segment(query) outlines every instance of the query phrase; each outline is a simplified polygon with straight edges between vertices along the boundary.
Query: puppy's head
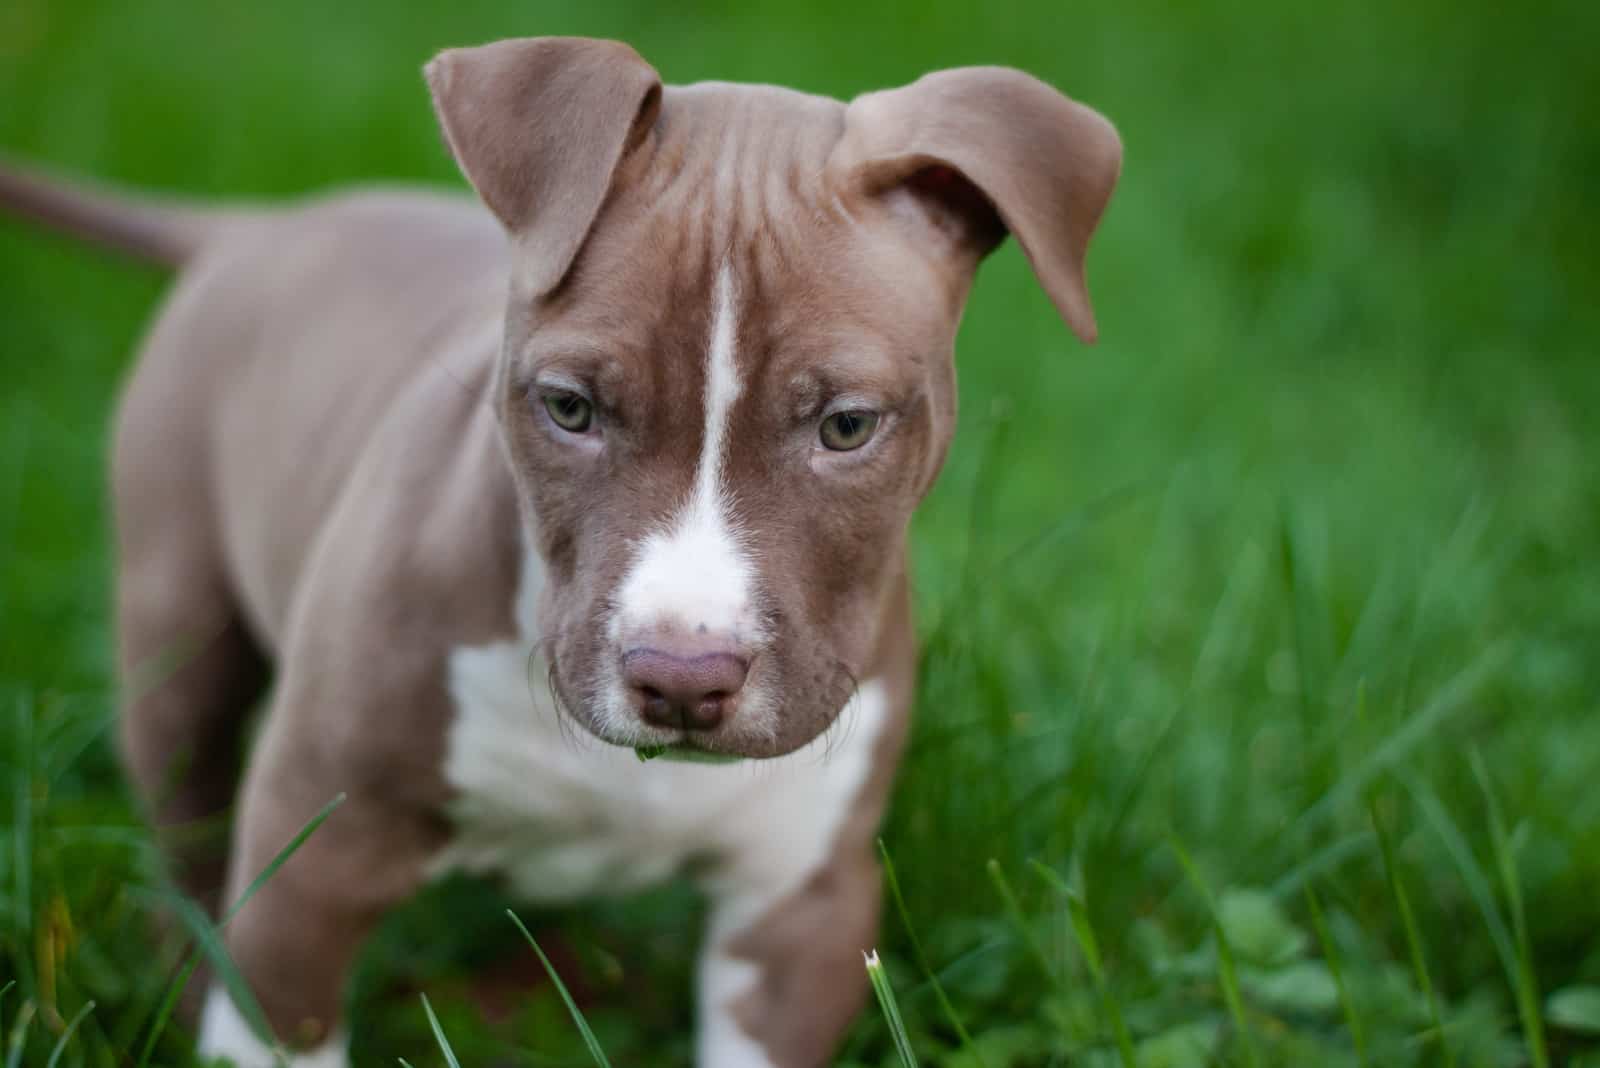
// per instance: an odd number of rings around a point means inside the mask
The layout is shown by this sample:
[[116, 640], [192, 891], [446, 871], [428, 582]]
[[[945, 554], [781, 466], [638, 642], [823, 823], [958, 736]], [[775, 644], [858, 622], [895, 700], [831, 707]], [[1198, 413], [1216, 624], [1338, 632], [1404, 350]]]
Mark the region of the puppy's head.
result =
[[496, 402], [526, 521], [546, 571], [539, 616], [554, 685], [571, 714], [602, 739], [625, 745], [688, 745], [743, 757], [783, 755], [813, 739], [833, 721], [871, 660], [893, 586], [902, 579], [906, 524], [940, 468], [955, 424], [953, 341], [972, 275], [981, 257], [1012, 232], [1062, 315], [1086, 342], [1095, 334], [1082, 270], [1085, 251], [1117, 177], [1121, 144], [1105, 119], [1022, 73], [991, 67], [947, 71], [845, 104], [775, 88], [713, 84], [663, 90], [655, 72], [626, 45], [578, 39], [528, 39], [444, 53], [426, 69], [442, 127], [461, 168], [512, 238], [510, 297]]

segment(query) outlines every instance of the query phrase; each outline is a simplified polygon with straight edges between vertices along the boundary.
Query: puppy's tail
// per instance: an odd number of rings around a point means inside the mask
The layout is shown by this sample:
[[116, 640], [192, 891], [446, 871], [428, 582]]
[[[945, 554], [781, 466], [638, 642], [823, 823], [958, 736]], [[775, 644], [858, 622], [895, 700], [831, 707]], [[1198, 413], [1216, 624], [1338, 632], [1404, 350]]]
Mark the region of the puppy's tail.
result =
[[0, 209], [141, 260], [177, 268], [193, 256], [230, 217], [226, 214], [188, 208], [158, 199], [112, 192], [88, 184], [51, 177], [0, 158]]

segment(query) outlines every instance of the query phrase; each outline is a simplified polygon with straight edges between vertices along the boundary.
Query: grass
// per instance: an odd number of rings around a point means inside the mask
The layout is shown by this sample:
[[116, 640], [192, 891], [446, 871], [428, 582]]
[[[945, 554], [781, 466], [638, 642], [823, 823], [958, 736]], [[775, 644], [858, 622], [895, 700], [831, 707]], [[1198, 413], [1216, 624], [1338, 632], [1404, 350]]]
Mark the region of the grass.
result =
[[1121, 1068], [1137, 1068], [1138, 1061], [1119, 1001], [1109, 988], [1096, 937], [1089, 919], [1084, 895], [1070, 887], [1057, 873], [1033, 860], [1031, 865], [1049, 884], [1057, 889], [1066, 902], [1078, 948], [1101, 1001], [1102, 1009], [1115, 1039]]
[[[909, 928], [888, 909], [878, 948], [912, 1055], [935, 1068], [1079, 1065], [1204, 1065], [1600, 1064], [1600, 790], [1600, 360], [1600, 134], [1586, 103], [1600, 97], [1600, 8], [1551, 0], [1514, 12], [1476, 0], [1304, 7], [1253, 0], [1009, 6], [820, 3], [782, 13], [719, 3], [690, 10], [611, 0], [576, 8], [469, 0], [422, 10], [375, 3], [253, 5], [11, 0], [0, 9], [0, 149], [108, 179], [201, 195], [280, 196], [370, 177], [457, 184], [433, 126], [417, 69], [434, 48], [530, 31], [627, 37], [671, 79], [762, 79], [845, 96], [955, 63], [1006, 62], [1033, 70], [1114, 117], [1129, 148], [1124, 179], [1091, 260], [1102, 345], [1077, 347], [1009, 245], [984, 266], [961, 336], [962, 425], [948, 467], [913, 528], [924, 652], [916, 730], [883, 837]], [[103, 470], [106, 413], [162, 277], [0, 221], [0, 928], [0, 1032], [0, 1064], [130, 1064], [187, 953], [149, 934], [160, 866], [115, 767]], [[351, 1007], [357, 1063], [444, 1063], [419, 993], [461, 1064], [595, 1064], [557, 989], [490, 997], [482, 977], [535, 961], [494, 888], [462, 880], [435, 888], [387, 924], [362, 958]], [[686, 1064], [699, 904], [680, 887], [557, 913], [525, 914], [574, 991], [593, 1040], [617, 1065]], [[844, 1040], [840, 1065], [903, 1064], [886, 1018], [869, 1008]], [[188, 1040], [176, 1023], [156, 1029], [150, 1063], [187, 1067]]]
[[1337, 993], [1347, 1033], [1354, 1051], [1355, 1063], [1363, 1068], [1369, 1064], [1364, 1029], [1361, 1019], [1343, 975], [1340, 953], [1330, 934], [1320, 903], [1313, 889], [1307, 886], [1306, 900], [1311, 919], [1325, 963]]
[[919, 1063], [911, 1044], [911, 1040], [899, 1011], [898, 1002], [891, 983], [885, 974], [882, 963], [876, 951], [864, 952], [864, 964], [875, 998], [887, 1024], [901, 1068], [918, 1068]]
[[611, 1068], [610, 1063], [583, 1014], [553, 964], [527, 928], [514, 912], [508, 909], [507, 914], [537, 956], [541, 965], [556, 989], [584, 1040], [589, 1053], [599, 1068]]

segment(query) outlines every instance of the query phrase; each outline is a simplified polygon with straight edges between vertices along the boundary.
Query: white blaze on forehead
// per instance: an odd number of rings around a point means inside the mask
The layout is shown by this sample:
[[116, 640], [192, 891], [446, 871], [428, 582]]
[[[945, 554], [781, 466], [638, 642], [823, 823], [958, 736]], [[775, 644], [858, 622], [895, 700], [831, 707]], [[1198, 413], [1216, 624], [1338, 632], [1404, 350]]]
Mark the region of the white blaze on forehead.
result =
[[731, 519], [731, 504], [721, 476], [727, 449], [729, 415], [742, 389], [735, 360], [736, 294], [730, 273], [725, 266], [719, 272], [713, 293], [712, 324], [707, 363], [703, 440], [691, 498], [665, 529], [652, 534], [641, 543], [618, 595], [619, 610], [611, 625], [614, 639], [668, 625], [751, 639], [754, 628], [750, 599], [753, 568]]

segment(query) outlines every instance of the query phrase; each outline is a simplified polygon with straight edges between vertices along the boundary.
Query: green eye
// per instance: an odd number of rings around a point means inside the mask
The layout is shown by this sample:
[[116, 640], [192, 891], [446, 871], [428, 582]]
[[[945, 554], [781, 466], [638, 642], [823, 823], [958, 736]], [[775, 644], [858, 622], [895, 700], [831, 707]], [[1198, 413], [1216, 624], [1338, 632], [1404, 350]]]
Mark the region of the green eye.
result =
[[554, 391], [544, 394], [543, 399], [544, 406], [557, 426], [570, 433], [578, 434], [586, 432], [591, 426], [593, 419], [593, 405], [588, 399], [577, 393], [568, 391]]
[[851, 451], [861, 448], [874, 436], [880, 417], [878, 413], [864, 410], [834, 412], [823, 420], [820, 429], [820, 439], [825, 448], [834, 451]]

